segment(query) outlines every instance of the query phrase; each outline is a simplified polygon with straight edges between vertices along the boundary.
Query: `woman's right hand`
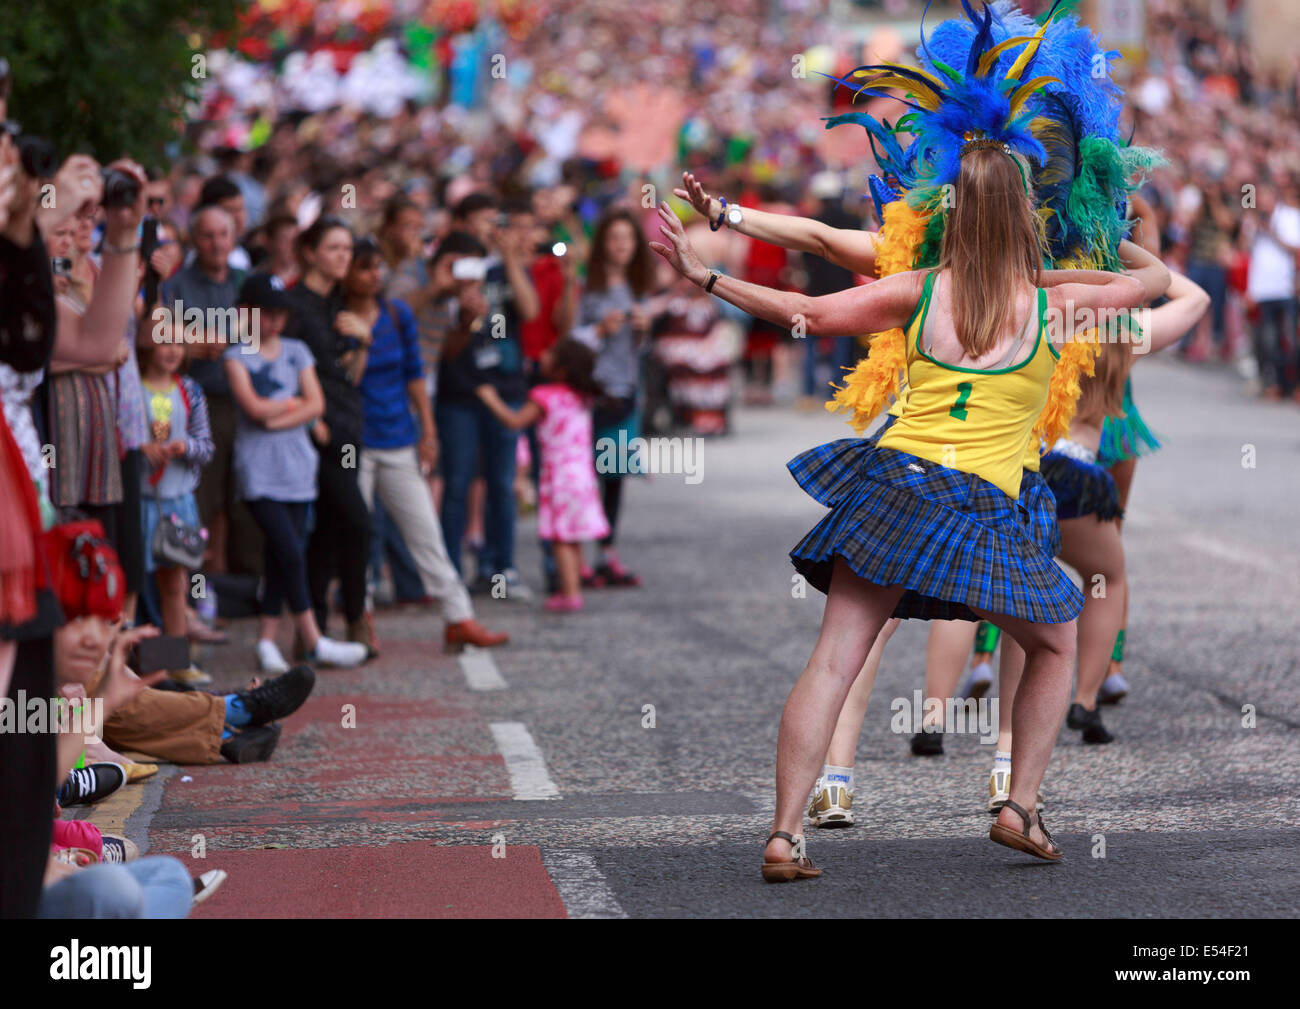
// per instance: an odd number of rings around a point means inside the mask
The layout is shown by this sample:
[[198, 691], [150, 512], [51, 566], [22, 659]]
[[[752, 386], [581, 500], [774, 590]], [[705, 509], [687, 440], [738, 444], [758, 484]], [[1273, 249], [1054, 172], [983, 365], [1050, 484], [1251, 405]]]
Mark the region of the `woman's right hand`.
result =
[[105, 675], [98, 684], [92, 684], [97, 695], [102, 698], [105, 717], [127, 704], [148, 685], [149, 680], [160, 680], [166, 676], [166, 671], [159, 670], [159, 674], [152, 674], [146, 679], [142, 679], [127, 667], [126, 660], [128, 652], [141, 640], [158, 636], [161, 632], [156, 626], [142, 625], [123, 631], [119, 625], [109, 645]]
[[340, 311], [335, 319], [335, 329], [342, 334], [357, 339], [362, 345], [367, 346], [371, 344], [373, 336], [371, 328], [363, 318], [356, 313], [348, 311]]
[[325, 447], [329, 445], [330, 441], [330, 431], [327, 425], [323, 419], [319, 419], [311, 426], [311, 436], [318, 446]]
[[681, 222], [665, 203], [661, 203], [658, 209], [662, 222], [660, 232], [668, 238], [669, 244], [657, 242], [649, 242], [650, 248], [667, 261], [677, 273], [690, 280], [698, 286], [703, 286], [707, 280], [710, 272], [699, 257], [685, 234], [685, 230]]
[[621, 328], [627, 317], [627, 312], [612, 309], [606, 313], [597, 325], [597, 329], [601, 339], [607, 339]]
[[142, 445], [141, 450], [152, 467], [156, 469], [166, 464], [168, 457], [165, 444], [161, 442], [152, 442]]

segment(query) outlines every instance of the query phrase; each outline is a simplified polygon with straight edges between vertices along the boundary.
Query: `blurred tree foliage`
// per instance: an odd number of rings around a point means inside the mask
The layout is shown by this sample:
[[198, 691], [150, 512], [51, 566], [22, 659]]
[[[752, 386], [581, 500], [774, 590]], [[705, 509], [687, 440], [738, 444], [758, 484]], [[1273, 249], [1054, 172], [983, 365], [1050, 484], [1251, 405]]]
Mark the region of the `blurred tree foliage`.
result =
[[214, 35], [235, 30], [237, 13], [249, 5], [249, 0], [15, 0], [0, 19], [0, 55], [8, 60], [13, 74], [8, 115], [22, 124], [24, 133], [42, 136], [54, 144], [61, 158], [73, 152], [89, 153], [104, 162], [127, 155], [145, 164], [163, 165], [166, 146], [180, 139], [185, 104], [197, 95], [204, 68], [194, 57], [203, 56]]

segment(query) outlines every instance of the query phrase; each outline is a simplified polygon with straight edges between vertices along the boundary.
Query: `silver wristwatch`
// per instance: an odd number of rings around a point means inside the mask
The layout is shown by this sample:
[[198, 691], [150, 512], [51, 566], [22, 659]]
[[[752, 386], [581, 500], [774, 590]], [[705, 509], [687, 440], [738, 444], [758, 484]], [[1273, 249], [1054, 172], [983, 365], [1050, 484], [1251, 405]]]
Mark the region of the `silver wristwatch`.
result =
[[726, 209], [725, 216], [725, 220], [728, 226], [732, 228], [738, 227], [743, 220], [742, 208], [737, 205], [731, 205]]

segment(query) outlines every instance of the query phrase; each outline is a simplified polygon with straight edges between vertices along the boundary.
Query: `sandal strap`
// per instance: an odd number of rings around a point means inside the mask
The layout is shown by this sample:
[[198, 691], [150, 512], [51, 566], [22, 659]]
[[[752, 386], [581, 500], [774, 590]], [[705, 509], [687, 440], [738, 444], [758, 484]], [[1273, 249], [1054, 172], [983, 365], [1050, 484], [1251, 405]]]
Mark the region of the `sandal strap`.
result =
[[1023, 834], [1027, 839], [1030, 835], [1032, 821], [1028, 812], [1021, 806], [1008, 798], [1004, 807], [1010, 809], [1015, 813], [1020, 816], [1024, 824]]
[[1040, 813], [1037, 818], [1038, 820], [1038, 825], [1049, 845], [1055, 848], [1057, 847], [1052, 836], [1046, 827], [1043, 821]]
[[795, 837], [789, 833], [784, 831], [774, 831], [767, 840], [767, 843], [774, 839], [779, 838], [784, 840], [793, 845], [795, 842]]

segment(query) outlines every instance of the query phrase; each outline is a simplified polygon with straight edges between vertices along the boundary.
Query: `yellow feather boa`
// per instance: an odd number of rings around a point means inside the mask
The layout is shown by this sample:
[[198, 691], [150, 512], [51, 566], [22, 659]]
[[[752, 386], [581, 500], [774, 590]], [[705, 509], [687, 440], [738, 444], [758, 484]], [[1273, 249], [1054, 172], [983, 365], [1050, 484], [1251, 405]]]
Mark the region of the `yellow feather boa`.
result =
[[[845, 385], [837, 388], [833, 399], [825, 404], [827, 411], [850, 411], [849, 423], [860, 435], [886, 406], [887, 401], [899, 395], [899, 378], [906, 366], [906, 350], [903, 329], [896, 328], [871, 335], [868, 355], [849, 373]], [[875, 238], [877, 274], [882, 277], [912, 270], [916, 251], [921, 245], [929, 217], [900, 199], [885, 205], [882, 228]]]

